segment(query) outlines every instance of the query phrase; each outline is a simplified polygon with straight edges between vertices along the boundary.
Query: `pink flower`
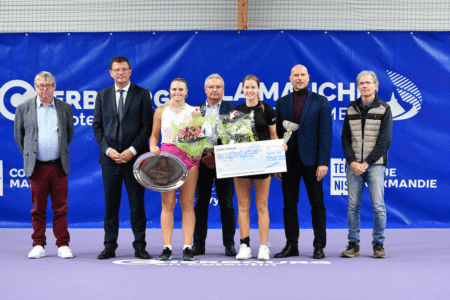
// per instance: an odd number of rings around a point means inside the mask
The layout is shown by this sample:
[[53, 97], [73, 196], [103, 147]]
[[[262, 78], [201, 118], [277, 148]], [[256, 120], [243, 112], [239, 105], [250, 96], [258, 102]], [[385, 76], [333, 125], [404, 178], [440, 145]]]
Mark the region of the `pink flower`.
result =
[[186, 132], [186, 130], [182, 129], [180, 129], [178, 133], [179, 138], [183, 138], [185, 136]]
[[198, 137], [204, 137], [205, 135], [203, 131], [202, 131], [200, 127], [198, 127], [195, 132], [195, 136]]

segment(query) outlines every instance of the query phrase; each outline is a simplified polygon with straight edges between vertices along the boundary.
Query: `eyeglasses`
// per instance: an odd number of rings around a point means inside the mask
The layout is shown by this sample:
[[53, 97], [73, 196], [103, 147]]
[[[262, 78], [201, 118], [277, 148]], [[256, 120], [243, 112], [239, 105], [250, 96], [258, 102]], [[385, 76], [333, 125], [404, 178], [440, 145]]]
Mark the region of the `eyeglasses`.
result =
[[356, 85], [360, 86], [368, 86], [374, 84], [373, 82], [361, 82]]
[[112, 69], [110, 70], [116, 73], [123, 72], [124, 72], [124, 73], [129, 71], [130, 70], [132, 69], [128, 68], [124, 68], [122, 69]]
[[206, 86], [206, 88], [208, 88], [210, 90], [215, 90], [213, 89], [220, 90], [225, 86]]
[[48, 89], [49, 90], [51, 89], [56, 85], [52, 84], [50, 85], [36, 85], [36, 88], [40, 90]]

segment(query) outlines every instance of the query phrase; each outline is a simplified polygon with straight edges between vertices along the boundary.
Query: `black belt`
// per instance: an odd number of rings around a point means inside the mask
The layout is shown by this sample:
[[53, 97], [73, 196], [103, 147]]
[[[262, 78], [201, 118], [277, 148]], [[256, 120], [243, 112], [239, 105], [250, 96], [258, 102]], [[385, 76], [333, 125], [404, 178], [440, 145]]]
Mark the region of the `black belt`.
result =
[[50, 164], [48, 165], [56, 164], [60, 163], [61, 159], [59, 158], [54, 160], [44, 161], [36, 160], [36, 163], [39, 164]]

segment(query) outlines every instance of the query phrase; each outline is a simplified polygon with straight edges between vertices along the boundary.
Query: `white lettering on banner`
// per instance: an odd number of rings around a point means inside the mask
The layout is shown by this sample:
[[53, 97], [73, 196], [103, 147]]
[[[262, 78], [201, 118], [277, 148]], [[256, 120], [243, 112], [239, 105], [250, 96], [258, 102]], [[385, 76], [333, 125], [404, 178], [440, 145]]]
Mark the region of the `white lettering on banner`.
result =
[[[385, 103], [390, 105], [394, 120], [404, 120], [412, 117], [420, 112], [422, 104], [422, 97], [418, 88], [407, 78], [395, 72], [387, 70], [388, 76], [396, 90], [392, 91], [392, 95], [390, 101]], [[36, 93], [32, 85], [22, 80], [11, 80], [3, 85], [0, 89], [0, 113], [11, 121], [14, 120], [14, 113], [10, 112], [10, 107], [16, 107], [28, 99], [36, 95]], [[310, 87], [312, 91], [325, 96], [330, 101], [344, 102], [344, 98], [350, 102], [355, 100], [361, 95], [354, 82], [345, 83], [343, 82], [324, 82], [320, 84], [316, 82], [311, 82]], [[54, 91], [55, 96], [72, 105], [75, 110], [92, 110], [95, 106], [96, 91], [86, 90], [81, 93], [72, 89], [65, 91]], [[280, 94], [280, 83], [275, 81], [270, 83], [261, 82], [259, 94], [260, 98], [264, 100], [268, 100], [277, 101]], [[166, 90], [158, 90], [152, 98], [156, 106], [159, 107], [170, 101], [170, 93]], [[74, 125], [92, 125], [93, 119], [93, 115], [86, 115], [86, 112], [82, 112], [79, 116], [74, 115]], [[348, 105], [346, 100], [342, 107], [333, 107], [333, 120], [344, 120], [346, 108]], [[236, 89], [234, 96], [224, 96], [223, 99], [227, 101], [239, 101], [245, 98], [242, 91], [242, 81]], [[281, 97], [293, 91], [292, 83], [288, 81], [284, 85]], [[9, 100], [4, 97], [11, 89], [19, 91], [11, 95]]]
[[323, 95], [328, 98], [329, 101], [331, 101], [335, 99], [336, 97], [336, 95], [331, 95], [329, 96], [324, 93], [325, 89], [327, 88], [336, 89], [336, 86], [332, 83], [325, 83], [321, 85], [318, 90], [318, 94]]
[[336, 114], [337, 109], [336, 107], [332, 109], [332, 119], [334, 120], [338, 119], [339, 120], [344, 120], [346, 115], [347, 107], [339, 107], [338, 114]]
[[0, 160], [0, 196], [3, 196], [3, 176], [4, 178], [3, 173], [3, 162], [4, 161]]
[[330, 183], [331, 185], [330, 190], [330, 194], [333, 195], [347, 195], [347, 187], [346, 172], [347, 166], [345, 162], [345, 159], [338, 159], [332, 158], [331, 161], [331, 167], [330, 174], [331, 178]]
[[148, 260], [130, 259], [132, 260], [119, 260], [113, 261], [113, 264], [122, 265], [143, 265], [166, 266], [179, 266], [183, 265], [188, 266], [214, 266], [237, 267], [266, 267], [270, 266], [273, 267], [282, 265], [286, 267], [292, 266], [311, 265], [331, 265], [331, 261], [258, 261], [254, 260], [240, 261], [186, 261], [180, 261], [174, 260], [170, 261]]
[[260, 99], [271, 99], [271, 98], [275, 100], [279, 98], [278, 95], [279, 88], [279, 84], [278, 82], [274, 82], [271, 87], [269, 91], [267, 90], [266, 86], [262, 81], [260, 85], [260, 89], [259, 93]]
[[431, 179], [414, 179], [404, 180], [393, 179], [395, 180], [388, 179], [384, 184], [386, 188], [392, 188], [390, 187], [401, 188], [437, 188], [437, 180], [435, 179], [429, 180]]
[[[331, 158], [331, 170], [330, 174], [331, 178], [330, 183], [330, 195], [348, 195], [347, 188], [346, 171], [348, 166], [345, 163], [345, 159], [339, 159]], [[386, 168], [385, 172], [386, 174], [386, 180], [384, 184], [385, 188], [437, 188], [437, 179], [407, 179], [409, 180], [401, 179], [392, 179], [388, 177], [397, 177], [397, 168]]]
[[95, 101], [97, 94], [97, 92], [95, 91], [83, 91], [83, 105], [84, 109], [94, 109], [95, 107]]
[[216, 206], [218, 205], [218, 199], [215, 191], [215, 187], [214, 185], [211, 192], [211, 196], [209, 204], [213, 204], [211, 205]]
[[156, 106], [159, 107], [163, 105], [168, 103], [170, 100], [170, 96], [169, 98], [170, 93], [168, 91], [164, 90], [160, 90], [156, 92], [154, 98], [153, 97]]
[[20, 188], [25, 188], [23, 187], [29, 188], [30, 186], [28, 180], [29, 179], [25, 179], [26, 175], [24, 169], [11, 168], [9, 172], [10, 177], [14, 178], [15, 179], [10, 179], [10, 188], [15, 188], [13, 187]]
[[80, 115], [78, 116], [73, 116], [74, 121], [74, 125], [80, 125], [84, 126], [87, 125], [91, 126], [93, 122], [93, 115], [87, 116], [84, 115], [84, 113], [80, 113]]
[[24, 169], [18, 169], [15, 168], [11, 169], [9, 173], [11, 177], [15, 178], [16, 177], [25, 177], [26, 175]]
[[[284, 96], [292, 92], [293, 90], [293, 86], [291, 82], [289, 82], [286, 84], [281, 96], [283, 97]], [[278, 99], [273, 99], [276, 100]]]
[[[344, 84], [345, 83], [339, 82], [337, 88], [338, 89], [337, 94], [337, 100], [339, 101], [343, 101], [344, 99], [344, 95], [348, 95], [350, 101], [354, 101], [355, 100], [360, 96], [360, 92], [356, 88], [356, 84], [354, 83], [350, 83], [348, 89], [345, 89]], [[336, 86], [334, 83], [330, 82], [325, 82], [320, 85], [318, 89], [317, 86], [317, 82], [312, 82], [311, 85], [311, 91], [327, 97], [328, 101], [332, 101], [332, 100], [336, 99], [336, 94], [329, 94], [329, 96], [325, 90], [326, 89], [336, 90]]]
[[83, 91], [83, 100], [82, 102], [83, 106], [81, 106], [80, 102], [82, 98], [81, 97], [80, 93], [77, 91], [56, 91], [54, 92], [54, 96], [60, 99], [61, 99], [67, 103], [72, 105], [73, 107], [74, 108], [78, 110], [83, 109], [94, 109], [95, 104], [95, 100], [97, 93], [96, 91], [91, 91], [87, 90], [89, 91]]
[[28, 181], [25, 179], [21, 180], [19, 179], [13, 180], [15, 179], [11, 179], [10, 182], [10, 188], [17, 187], [17, 188], [21, 188], [25, 187], [28, 188], [30, 187]]
[[236, 91], [235, 95], [233, 99], [235, 101], [239, 101], [239, 99], [245, 99], [245, 97], [242, 91], [242, 82], [241, 82], [238, 87]]
[[210, 205], [212, 202], [213, 206], [217, 206], [218, 204], [218, 198], [212, 197], [210, 199]]

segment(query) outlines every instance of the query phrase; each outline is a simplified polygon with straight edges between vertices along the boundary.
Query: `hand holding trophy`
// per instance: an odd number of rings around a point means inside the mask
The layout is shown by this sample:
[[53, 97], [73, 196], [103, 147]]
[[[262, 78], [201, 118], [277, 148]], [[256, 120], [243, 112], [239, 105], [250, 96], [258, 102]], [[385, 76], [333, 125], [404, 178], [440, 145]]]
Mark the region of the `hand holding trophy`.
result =
[[283, 137], [285, 145], [287, 143], [291, 136], [294, 131], [298, 130], [299, 126], [299, 125], [293, 122], [292, 122], [285, 120], [283, 122], [283, 126], [286, 130]]

